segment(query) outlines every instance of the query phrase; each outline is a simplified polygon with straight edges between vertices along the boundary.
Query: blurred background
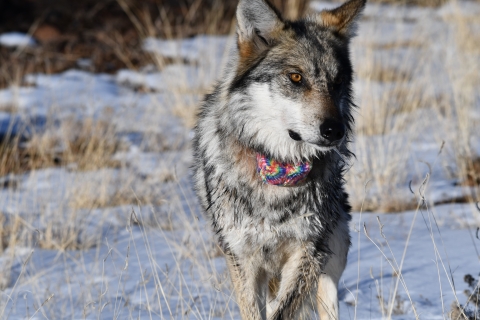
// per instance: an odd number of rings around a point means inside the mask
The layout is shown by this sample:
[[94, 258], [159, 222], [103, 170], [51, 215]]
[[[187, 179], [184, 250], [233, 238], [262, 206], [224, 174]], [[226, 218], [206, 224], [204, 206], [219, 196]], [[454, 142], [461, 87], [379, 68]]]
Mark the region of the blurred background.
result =
[[[0, 317], [13, 319], [38, 317], [83, 319], [142, 318], [189, 319], [240, 319], [222, 255], [197, 202], [191, 183], [191, 143], [198, 105], [219, 79], [230, 55], [235, 54], [235, 11], [238, 0], [0, 0]], [[421, 319], [478, 319], [478, 279], [463, 276], [479, 271], [478, 231], [480, 217], [480, 0], [369, 0], [350, 50], [355, 71], [356, 135], [352, 148], [355, 154], [345, 176], [353, 210], [352, 247], [339, 294], [342, 319]], [[271, 0], [286, 18], [292, 19], [339, 6], [339, 1]]]
[[[113, 73], [122, 68], [139, 68], [153, 62], [149, 55], [140, 50], [141, 40], [147, 36], [154, 36], [168, 38], [190, 37], [200, 34], [228, 34], [234, 29], [233, 19], [238, 1], [204, 0], [175, 1], [171, 0], [144, 0], [140, 1], [124, 0], [85, 0], [79, 1], [57, 0], [3, 0], [0, 4], [0, 32], [16, 31], [31, 34], [38, 43], [38, 47], [13, 57], [3, 46], [0, 61], [2, 75], [0, 85], [5, 86], [10, 80], [12, 73], [18, 76], [25, 73], [40, 72], [55, 73], [77, 66], [78, 59], [92, 59], [91, 71]], [[290, 17], [297, 17], [307, 9], [307, 0], [275, 0], [277, 6]]]

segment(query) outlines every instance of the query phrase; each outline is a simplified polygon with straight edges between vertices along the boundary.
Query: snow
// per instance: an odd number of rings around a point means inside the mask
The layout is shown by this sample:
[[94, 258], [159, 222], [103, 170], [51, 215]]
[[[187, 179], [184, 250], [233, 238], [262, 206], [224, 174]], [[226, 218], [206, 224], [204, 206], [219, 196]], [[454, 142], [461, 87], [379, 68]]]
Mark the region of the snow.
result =
[[35, 42], [31, 36], [29, 35], [18, 32], [10, 32], [6, 33], [0, 34], [0, 45], [2, 45], [8, 47], [21, 47], [34, 46]]
[[190, 61], [200, 61], [205, 60], [205, 57], [211, 56], [218, 57], [223, 55], [228, 47], [232, 45], [232, 38], [224, 36], [208, 36], [199, 36], [189, 39], [179, 41], [177, 40], [164, 40], [152, 38], [147, 38], [144, 40], [143, 47], [145, 51], [157, 53], [166, 58], [179, 59], [184, 59]]
[[[200, 36], [188, 39], [166, 40], [147, 38], [143, 45], [145, 50], [172, 60], [160, 68], [152, 67], [137, 71], [121, 70], [112, 76], [71, 69], [55, 75], [29, 74], [24, 80], [28, 87], [13, 86], [0, 90], [0, 138], [10, 133], [27, 138], [40, 131], [61, 140], [75, 127], [69, 123], [92, 119], [106, 121], [113, 127], [122, 145], [113, 157], [119, 166], [80, 171], [74, 166], [38, 169], [27, 173], [8, 175], [0, 178], [0, 220], [6, 227], [16, 223], [22, 226], [15, 243], [0, 254], [0, 314], [1, 318], [170, 319], [240, 319], [223, 257], [214, 244], [210, 226], [201, 213], [191, 182], [191, 120], [204, 93], [209, 91], [225, 64], [229, 51], [235, 47], [235, 37]], [[428, 102], [454, 90], [449, 81], [454, 75], [441, 68], [447, 62], [456, 63], [457, 51], [444, 52], [442, 41], [455, 35], [451, 13], [453, 9], [471, 18], [480, 11], [480, 5], [473, 2], [460, 2], [435, 9], [368, 4], [352, 52], [355, 66], [362, 69], [364, 61], [380, 61], [389, 67], [413, 70], [412, 80], [431, 71], [437, 81], [422, 94], [425, 106], [409, 113], [394, 113], [403, 106], [398, 103], [385, 106], [380, 97], [399, 87], [393, 80], [381, 82], [358, 76], [355, 83], [356, 100], [361, 107], [356, 116], [360, 129], [365, 122], [362, 108], [372, 108], [374, 115], [390, 115], [386, 131], [358, 136], [352, 147], [358, 158], [348, 172], [348, 186], [352, 202], [361, 202], [365, 196], [380, 200], [386, 194], [382, 184], [367, 183], [370, 166], [375, 165], [380, 178], [390, 178], [391, 197], [413, 200], [413, 210], [386, 214], [354, 212], [351, 227], [352, 243], [347, 266], [339, 285], [341, 319], [386, 319], [389, 302], [397, 301], [392, 319], [415, 319], [412, 302], [421, 319], [445, 319], [453, 300], [465, 303], [463, 276], [468, 273], [477, 274], [478, 260], [476, 229], [480, 224], [480, 212], [473, 203], [456, 203], [475, 191], [462, 185], [444, 169], [457, 170], [452, 154], [452, 137], [437, 129], [453, 127], [451, 119], [428, 107]], [[54, 241], [70, 229], [74, 234], [73, 243], [79, 243], [80, 249], [64, 248]], [[467, 118], [480, 124], [480, 96], [472, 90], [476, 107]], [[478, 135], [471, 138], [472, 153], [480, 155], [480, 139]], [[313, 1], [312, 9], [332, 8], [332, 3]], [[435, 39], [427, 49], [416, 44], [419, 39]], [[89, 61], [79, 61], [78, 66], [88, 68]], [[416, 92], [407, 82], [402, 85], [410, 92]], [[416, 59], [427, 55], [431, 64]], [[388, 46], [399, 42], [403, 44], [395, 50]], [[474, 51], [470, 58], [479, 58]]]
[[212, 83], [216, 78], [217, 74], [214, 72], [202, 72], [198, 67], [192, 66], [186, 66], [182, 64], [173, 64], [166, 67], [160, 72], [141, 72], [130, 70], [122, 70], [117, 73], [116, 78], [116, 82], [121, 85], [133, 88], [139, 88], [143, 87], [155, 91], [161, 92], [186, 89], [190, 90], [195, 89], [205, 89], [204, 85]]
[[480, 7], [476, 4], [472, 2], [466, 2], [459, 3], [453, 2], [447, 3], [438, 10], [438, 16], [439, 16], [445, 19], [461, 16], [468, 19], [475, 18], [480, 14]]
[[[382, 216], [372, 214], [354, 215], [353, 220], [355, 226], [352, 235], [352, 247], [349, 253], [349, 262], [341, 282], [344, 289], [339, 293], [342, 298], [342, 319], [352, 318], [352, 308], [345, 304], [352, 299], [348, 291], [356, 292], [358, 281], [357, 319], [368, 319], [379, 312], [377, 295], [382, 291], [375, 289], [379, 281], [385, 299], [388, 299], [395, 281], [405, 281], [407, 292], [400, 282], [398, 294], [408, 313], [393, 317], [397, 319], [413, 319], [414, 315], [408, 307], [410, 297], [422, 319], [444, 319], [443, 315], [449, 311], [450, 304], [457, 299], [462, 300], [463, 278], [465, 274], [475, 271], [478, 265], [478, 257], [474, 249], [476, 239], [472, 239], [470, 232], [465, 226], [460, 226], [458, 222], [464, 220], [463, 215], [469, 216], [478, 215], [470, 205], [443, 205], [431, 210], [423, 209], [417, 212], [407, 212]], [[405, 247], [407, 247], [402, 269], [403, 280], [397, 276]], [[413, 224], [411, 236], [407, 244], [407, 238]], [[359, 253], [362, 258], [358, 262]], [[380, 219], [381, 227], [376, 217]]]
[[313, 10], [318, 12], [324, 10], [330, 10], [335, 8], [339, 5], [331, 2], [317, 1], [312, 1], [310, 4], [310, 8]]

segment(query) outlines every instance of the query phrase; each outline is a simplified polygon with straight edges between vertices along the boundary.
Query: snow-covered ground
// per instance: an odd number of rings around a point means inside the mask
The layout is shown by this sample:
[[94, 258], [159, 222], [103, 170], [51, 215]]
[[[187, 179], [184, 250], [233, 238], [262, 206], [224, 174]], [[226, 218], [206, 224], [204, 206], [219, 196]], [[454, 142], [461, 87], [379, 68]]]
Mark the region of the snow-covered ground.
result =
[[[203, 217], [194, 194], [189, 174], [192, 159], [189, 144], [192, 137], [191, 127], [199, 101], [220, 73], [235, 42], [234, 37], [201, 36], [184, 40], [145, 39], [144, 50], [177, 61], [160, 69], [152, 66], [141, 71], [121, 70], [116, 75], [96, 74], [72, 69], [57, 75], [31, 74], [24, 79], [29, 86], [0, 89], [0, 137], [12, 132], [26, 138], [47, 133], [55, 138], [76, 129], [70, 123], [92, 119], [109, 123], [122, 146], [113, 157], [121, 164], [82, 172], [74, 166], [48, 168], [0, 178], [0, 222], [5, 230], [18, 223], [20, 232], [0, 256], [0, 317], [12, 319], [113, 319], [240, 319], [222, 257], [212, 240], [210, 227]], [[445, 319], [453, 301], [465, 302], [463, 276], [468, 273], [477, 274], [479, 262], [477, 227], [480, 223], [480, 210], [472, 203], [448, 203], [478, 194], [478, 190], [460, 185], [457, 160], [458, 144], [472, 157], [480, 156], [480, 135], [473, 129], [480, 126], [480, 94], [478, 87], [470, 89], [468, 80], [478, 80], [480, 44], [471, 47], [468, 38], [480, 39], [480, 3], [465, 1], [434, 8], [396, 7], [369, 3], [354, 43], [352, 55], [358, 73], [355, 88], [359, 108], [357, 116], [358, 137], [353, 147], [357, 155], [347, 179], [354, 206], [359, 212], [362, 204], [378, 213], [354, 212], [351, 226], [352, 242], [348, 264], [339, 286], [341, 319], [419, 319]], [[68, 237], [70, 231], [78, 247], [55, 245], [57, 239]], [[315, 2], [311, 5], [317, 11], [332, 4]], [[421, 107], [405, 108], [405, 104], [418, 101]], [[410, 211], [395, 212], [403, 202]], [[377, 63], [382, 65], [380, 77], [374, 73]], [[393, 95], [402, 95], [402, 100], [390, 100]], [[381, 214], [386, 207], [395, 213]], [[461, 38], [466, 28], [468, 40]], [[389, 69], [395, 73], [389, 81]]]
[[0, 45], [2, 45], [8, 47], [19, 47], [34, 46], [35, 42], [30, 35], [25, 34], [18, 32], [8, 32], [10, 33], [5, 33], [0, 35]]

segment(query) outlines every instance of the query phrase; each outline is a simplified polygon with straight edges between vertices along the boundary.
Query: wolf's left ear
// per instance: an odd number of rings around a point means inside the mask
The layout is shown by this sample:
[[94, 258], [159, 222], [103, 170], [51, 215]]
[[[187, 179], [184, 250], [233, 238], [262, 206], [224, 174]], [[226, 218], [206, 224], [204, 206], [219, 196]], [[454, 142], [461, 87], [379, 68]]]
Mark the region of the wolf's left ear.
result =
[[367, 0], [350, 0], [339, 7], [331, 10], [323, 10], [320, 14], [317, 19], [320, 24], [329, 28], [348, 38], [352, 38], [355, 34], [356, 28], [356, 21], [360, 14], [364, 8]]
[[272, 44], [276, 33], [283, 28], [283, 21], [278, 11], [265, 0], [240, 0], [236, 12], [238, 27], [238, 41], [240, 52], [243, 58], [262, 51]]

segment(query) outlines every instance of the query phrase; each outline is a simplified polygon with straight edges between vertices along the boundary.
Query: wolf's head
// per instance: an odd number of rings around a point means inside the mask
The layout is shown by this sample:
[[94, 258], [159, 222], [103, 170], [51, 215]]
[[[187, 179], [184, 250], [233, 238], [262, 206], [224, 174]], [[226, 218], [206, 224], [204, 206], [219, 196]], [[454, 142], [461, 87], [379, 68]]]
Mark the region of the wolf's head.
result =
[[265, 0], [240, 0], [237, 11], [238, 56], [234, 67], [236, 72], [230, 77], [228, 92], [229, 98], [228, 121], [232, 125], [231, 129], [240, 141], [253, 149], [287, 161], [310, 158], [321, 152], [326, 152], [342, 146], [348, 139], [352, 128], [351, 101], [352, 66], [349, 57], [349, 43], [355, 32], [355, 23], [367, 0], [351, 0], [336, 9], [323, 11], [317, 15], [308, 17], [297, 21], [287, 21], [282, 18], [278, 11]]

